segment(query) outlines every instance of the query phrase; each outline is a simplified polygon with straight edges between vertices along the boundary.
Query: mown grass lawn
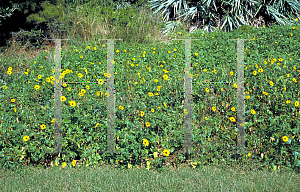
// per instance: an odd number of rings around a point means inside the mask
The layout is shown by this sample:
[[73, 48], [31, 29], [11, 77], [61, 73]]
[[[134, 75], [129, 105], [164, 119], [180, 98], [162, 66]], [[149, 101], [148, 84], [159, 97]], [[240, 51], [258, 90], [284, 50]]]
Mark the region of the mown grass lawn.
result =
[[102, 166], [95, 168], [86, 167], [66, 168], [56, 168], [52, 167], [47, 169], [43, 169], [33, 168], [26, 171], [24, 175], [16, 174], [10, 171], [0, 171], [0, 187], [1, 191], [94, 191], [281, 191], [299, 191], [300, 187], [300, 175], [295, 173], [282, 171], [269, 172], [261, 170], [251, 171], [243, 171], [238, 169], [228, 168], [220, 169], [215, 167], [209, 166], [199, 169], [195, 169], [185, 166], [175, 169], [168, 168], [163, 172], [149, 171], [144, 168], [135, 168], [128, 170], [122, 170], [109, 166]]

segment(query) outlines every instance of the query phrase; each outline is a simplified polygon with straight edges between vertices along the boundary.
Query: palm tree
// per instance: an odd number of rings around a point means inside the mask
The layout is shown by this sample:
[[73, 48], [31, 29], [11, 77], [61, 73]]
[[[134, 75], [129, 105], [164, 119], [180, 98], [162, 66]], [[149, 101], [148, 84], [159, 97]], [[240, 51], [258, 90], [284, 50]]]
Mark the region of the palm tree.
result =
[[[295, 24], [295, 16], [299, 17], [300, 3], [296, 0], [284, 0], [280, 1], [272, 0], [268, 1], [264, 0], [213, 0], [209, 1], [205, 0], [201, 0], [197, 1], [193, 0], [186, 2], [186, 0], [151, 0], [149, 8], [155, 10], [153, 14], [162, 11], [163, 18], [166, 23], [166, 30], [162, 33], [168, 33], [172, 31], [182, 23], [180, 22], [194, 22], [198, 23], [197, 28], [199, 25], [206, 25], [210, 22], [212, 29], [216, 28], [220, 28], [223, 30], [228, 32], [233, 30], [244, 24], [257, 27], [263, 24], [268, 26], [272, 23], [285, 25], [290, 24]], [[173, 18], [169, 18], [171, 14], [173, 14]]]

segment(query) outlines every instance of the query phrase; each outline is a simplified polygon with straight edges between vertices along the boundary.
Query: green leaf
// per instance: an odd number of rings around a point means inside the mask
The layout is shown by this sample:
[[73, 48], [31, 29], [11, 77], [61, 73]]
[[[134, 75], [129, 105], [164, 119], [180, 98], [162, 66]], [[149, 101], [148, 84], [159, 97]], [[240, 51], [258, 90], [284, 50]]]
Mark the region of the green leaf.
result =
[[175, 147], [171, 147], [170, 149], [170, 153], [174, 153], [173, 152], [175, 149]]

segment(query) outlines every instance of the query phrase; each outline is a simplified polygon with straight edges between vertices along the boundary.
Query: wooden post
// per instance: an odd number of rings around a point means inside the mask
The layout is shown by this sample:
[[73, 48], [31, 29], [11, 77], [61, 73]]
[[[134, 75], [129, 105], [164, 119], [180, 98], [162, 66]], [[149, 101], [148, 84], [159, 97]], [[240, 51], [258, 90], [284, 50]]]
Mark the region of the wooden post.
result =
[[54, 116], [55, 120], [54, 127], [54, 151], [46, 151], [46, 153], [70, 153], [70, 151], [62, 151], [62, 103], [61, 99], [62, 93], [61, 87], [62, 83], [61, 72], [61, 40], [70, 40], [68, 39], [53, 39], [51, 40], [55, 40], [55, 54], [54, 58], [55, 64], [54, 73], [55, 71], [54, 90]]
[[108, 93], [107, 102], [107, 151], [98, 151], [98, 153], [113, 153], [117, 154], [121, 152], [115, 152], [115, 133], [114, 129], [115, 121], [115, 100], [114, 79], [114, 62], [115, 64], [114, 57], [114, 40], [123, 40], [121, 39], [98, 39], [101, 40], [107, 40], [107, 89]]
[[[249, 151], [245, 151], [245, 117], [244, 119], [245, 114], [244, 101], [245, 97], [244, 92], [244, 40], [254, 40], [252, 39], [228, 39], [231, 40], [237, 40], [237, 126], [238, 130], [237, 135], [237, 152], [235, 153], [242, 154]], [[231, 152], [234, 153], [236, 152]]]

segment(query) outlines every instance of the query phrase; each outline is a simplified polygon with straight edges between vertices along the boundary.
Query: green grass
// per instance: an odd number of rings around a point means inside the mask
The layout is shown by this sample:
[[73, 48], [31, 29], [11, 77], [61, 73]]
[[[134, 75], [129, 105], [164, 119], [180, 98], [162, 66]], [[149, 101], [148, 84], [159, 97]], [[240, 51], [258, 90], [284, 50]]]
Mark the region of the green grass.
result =
[[68, 191], [175, 191], [243, 191], [258, 191], [262, 192], [277, 191], [287, 191], [291, 192], [300, 190], [300, 175], [292, 172], [278, 171], [271, 173], [267, 171], [246, 171], [236, 168], [235, 169], [229, 168], [221, 169], [210, 166], [206, 166], [195, 170], [186, 166], [178, 168], [167, 169], [161, 173], [154, 171], [149, 171], [144, 168], [134, 168], [130, 170], [120, 170], [110, 166], [102, 166], [95, 168], [86, 167], [66, 168], [55, 168], [53, 167], [45, 169], [33, 168], [27, 170], [24, 175], [15, 174], [11, 171], [5, 171], [1, 170], [0, 175], [0, 187], [1, 191]]

